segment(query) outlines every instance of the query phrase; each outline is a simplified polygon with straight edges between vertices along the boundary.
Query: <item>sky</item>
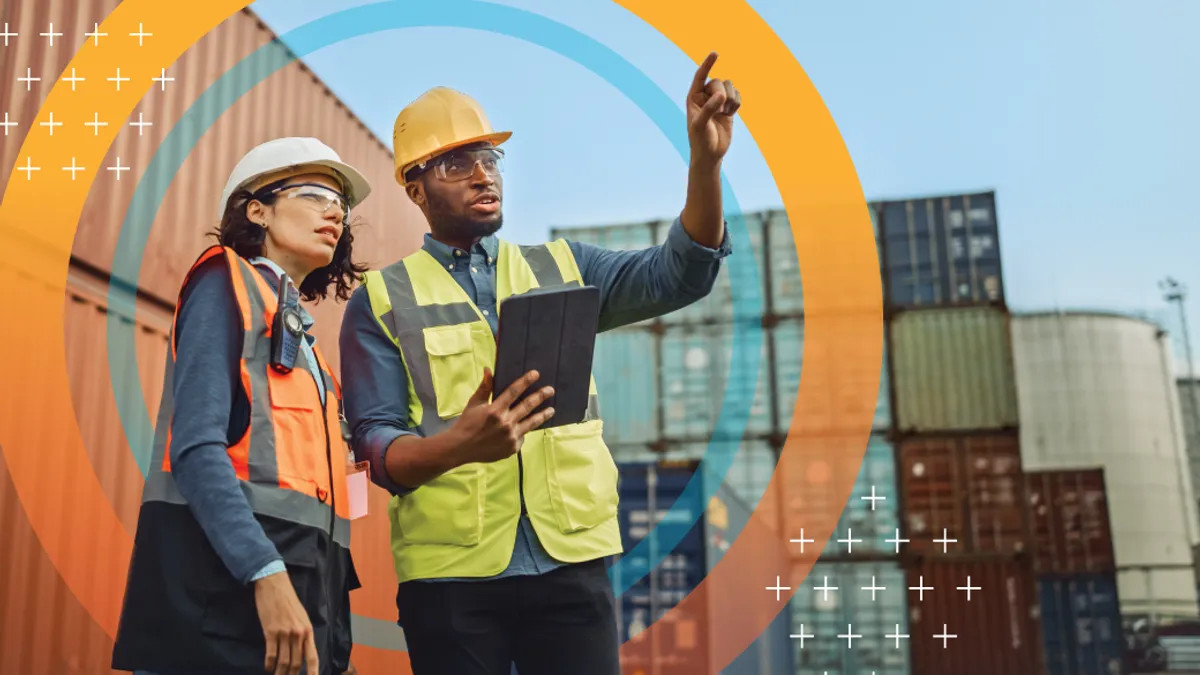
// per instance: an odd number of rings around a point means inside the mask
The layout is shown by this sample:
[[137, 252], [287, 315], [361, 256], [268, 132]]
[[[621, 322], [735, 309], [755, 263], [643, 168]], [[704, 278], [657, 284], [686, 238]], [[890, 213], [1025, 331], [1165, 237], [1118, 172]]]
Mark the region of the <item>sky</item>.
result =
[[[1193, 289], [1187, 302], [1193, 346], [1200, 343], [1200, 207], [1195, 182], [1200, 146], [1200, 39], [1200, 3], [1193, 0], [1079, 0], [986, 2], [923, 0], [902, 3], [781, 0], [750, 0], [750, 4], [780, 36], [816, 87], [838, 126], [868, 200], [996, 189], [1005, 290], [1012, 310], [1099, 309], [1147, 313], [1178, 334], [1174, 310], [1163, 303], [1157, 282], [1168, 273]], [[552, 227], [646, 221], [677, 216], [684, 200], [687, 166], [649, 118], [617, 89], [583, 67], [547, 49], [501, 35], [457, 28], [417, 28], [382, 32], [349, 40], [305, 56], [305, 63], [387, 144], [395, 117], [402, 107], [431, 87], [442, 85], [468, 92], [482, 103], [494, 126], [515, 131], [506, 147], [504, 235], [523, 244], [546, 240]], [[696, 65], [661, 34], [610, 0], [500, 0], [578, 29], [625, 57], [682, 105]], [[753, 138], [739, 120], [724, 168], [743, 212], [783, 206]], [[250, 7], [278, 34], [364, 0], [259, 0]]]

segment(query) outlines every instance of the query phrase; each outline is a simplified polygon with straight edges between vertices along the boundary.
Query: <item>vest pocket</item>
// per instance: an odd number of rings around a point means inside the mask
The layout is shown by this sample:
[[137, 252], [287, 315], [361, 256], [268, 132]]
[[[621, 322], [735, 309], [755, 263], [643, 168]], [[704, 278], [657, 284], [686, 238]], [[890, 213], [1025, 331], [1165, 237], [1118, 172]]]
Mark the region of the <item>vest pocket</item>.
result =
[[480, 464], [468, 464], [448, 472], [421, 486], [411, 493], [396, 500], [395, 520], [401, 541], [412, 544], [471, 546], [478, 544], [482, 536], [485, 483], [484, 467]]
[[614, 517], [618, 506], [618, 470], [609, 450], [602, 438], [603, 421], [594, 420], [545, 430], [544, 456], [547, 466], [547, 475], [550, 500], [560, 531], [570, 533], [590, 529]]
[[430, 366], [432, 383], [437, 405], [437, 414], [444, 419], [455, 417], [463, 411], [468, 400], [479, 384], [478, 380], [473, 379], [476, 373], [474, 352], [472, 344], [471, 324], [452, 325], [423, 328], [424, 343]]

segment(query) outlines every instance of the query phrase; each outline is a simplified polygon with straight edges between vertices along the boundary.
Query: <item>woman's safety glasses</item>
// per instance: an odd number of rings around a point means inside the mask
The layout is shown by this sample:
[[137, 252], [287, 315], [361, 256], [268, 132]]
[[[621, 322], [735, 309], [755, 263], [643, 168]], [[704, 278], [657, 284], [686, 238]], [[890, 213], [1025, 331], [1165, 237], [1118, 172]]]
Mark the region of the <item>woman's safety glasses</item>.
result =
[[341, 209], [343, 216], [349, 215], [349, 206], [346, 197], [331, 188], [318, 184], [294, 184], [281, 186], [270, 191], [273, 194], [278, 194], [287, 199], [299, 199], [304, 203], [309, 204], [322, 213], [326, 212], [336, 204]]
[[470, 178], [474, 173], [476, 165], [480, 165], [486, 174], [496, 177], [503, 169], [504, 152], [497, 148], [473, 148], [452, 151], [432, 160], [427, 170], [432, 170], [439, 179], [448, 182], [459, 182]]

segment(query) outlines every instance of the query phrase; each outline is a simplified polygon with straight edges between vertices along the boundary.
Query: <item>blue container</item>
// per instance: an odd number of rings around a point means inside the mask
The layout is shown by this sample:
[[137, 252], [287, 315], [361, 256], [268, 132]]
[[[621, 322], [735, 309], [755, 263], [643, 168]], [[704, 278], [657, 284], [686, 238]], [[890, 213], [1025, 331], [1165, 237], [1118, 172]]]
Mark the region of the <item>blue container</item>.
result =
[[1040, 610], [1048, 675], [1108, 675], [1120, 672], [1125, 646], [1115, 573], [1089, 573], [1069, 576], [1042, 576], [1038, 579]]
[[593, 371], [600, 403], [600, 414], [604, 422], [603, 439], [616, 453], [620, 446], [650, 444], [661, 436], [659, 418], [663, 399], [660, 393], [657, 336], [642, 328], [627, 328], [608, 331], [598, 334], [594, 351]]
[[829, 482], [804, 483], [799, 480], [789, 481], [785, 486], [785, 501], [788, 506], [788, 533], [798, 535], [806, 523], [827, 523], [832, 515], [840, 514], [835, 530], [822, 550], [822, 560], [851, 559], [862, 556], [897, 556], [895, 544], [887, 541], [895, 538], [900, 524], [898, 497], [896, 460], [893, 446], [880, 434], [873, 434], [869, 439], [860, 470], [850, 496], [845, 502], [840, 502], [827, 493]]

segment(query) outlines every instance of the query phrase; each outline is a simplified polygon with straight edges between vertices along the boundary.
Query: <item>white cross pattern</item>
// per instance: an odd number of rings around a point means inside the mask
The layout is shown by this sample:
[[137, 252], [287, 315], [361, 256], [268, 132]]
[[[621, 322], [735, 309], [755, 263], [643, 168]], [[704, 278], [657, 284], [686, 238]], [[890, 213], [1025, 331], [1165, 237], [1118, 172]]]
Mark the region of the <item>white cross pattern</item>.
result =
[[959, 637], [955, 634], [947, 634], [947, 628], [946, 624], [943, 624], [943, 633], [939, 635], [932, 636], [936, 639], [941, 639], [943, 642], [943, 649], [946, 649], [947, 641], [949, 639], [953, 639]]
[[800, 634], [792, 634], [789, 636], [793, 639], [800, 639], [800, 646], [802, 650], [804, 647], [804, 639], [809, 638], [813, 638], [816, 636], [812, 634], [804, 634], [804, 624], [800, 624]]
[[144, 37], [148, 37], [154, 35], [151, 33], [145, 33], [143, 28], [143, 24], [139, 22], [139, 31], [135, 33], [128, 34], [132, 37], [137, 37], [139, 41], [139, 46], [144, 46]]
[[860, 543], [864, 542], [861, 539], [857, 540], [852, 537], [852, 529], [848, 527], [847, 532], [847, 539], [839, 539], [837, 543], [845, 543], [848, 545], [847, 550], [848, 553], [852, 553], [852, 547], [853, 543]]
[[143, 131], [145, 126], [153, 126], [153, 123], [143, 121], [143, 113], [139, 112], [138, 123], [131, 122], [129, 126], [134, 126], [139, 128], [139, 136], [142, 136]]
[[52, 21], [49, 25], [49, 32], [44, 33], [40, 33], [40, 36], [45, 37], [49, 37], [50, 41], [50, 46], [53, 47], [54, 45], [54, 37], [61, 37], [65, 34], [61, 33], [55, 33], [54, 31], [53, 24]]
[[162, 91], [165, 91], [165, 85], [167, 81], [174, 82], [175, 78], [171, 77], [167, 77], [165, 72], [165, 68], [162, 68], [160, 77], [156, 78], [152, 78], [152, 81], [160, 83]]
[[122, 167], [120, 163], [120, 159], [118, 156], [116, 159], [116, 165], [111, 167], [105, 167], [110, 171], [115, 171], [118, 182], [120, 179], [121, 171], [127, 171], [131, 170], [130, 167]]
[[815, 540], [809, 539], [804, 539], [804, 531], [803, 527], [800, 531], [800, 539], [791, 539], [789, 543], [800, 543], [801, 547], [801, 553], [804, 553], [804, 543], [815, 543]]
[[852, 625], [848, 624], [848, 629], [847, 634], [837, 636], [838, 639], [847, 639], [848, 643], [848, 649], [852, 649], [852, 640], [857, 638], [861, 639], [863, 635], [854, 635], [852, 629]]
[[4, 126], [4, 132], [5, 136], [9, 136], [9, 127], [13, 127], [18, 126], [18, 123], [14, 121], [10, 122], [9, 119], [9, 113], [5, 112], [4, 117], [4, 122], [0, 126]]
[[965, 590], [967, 593], [967, 597], [968, 603], [970, 600], [972, 590], [982, 590], [981, 587], [972, 587], [970, 577], [968, 574], [967, 581], [967, 587], [958, 587], [957, 590]]
[[78, 82], [85, 81], [85, 78], [81, 78], [76, 76], [76, 69], [72, 67], [71, 73], [71, 77], [63, 77], [61, 80], [71, 82], [72, 91], [76, 91], [76, 83]]
[[94, 27], [93, 32], [85, 33], [85, 37], [90, 38], [94, 38], [94, 43], [97, 47], [99, 42], [99, 37], [106, 37], [109, 35], [106, 33], [100, 33], [98, 29], [98, 23], [94, 23]]
[[920, 585], [917, 587], [911, 587], [907, 590], [918, 590], [920, 594], [920, 599], [923, 603], [923, 595], [924, 591], [929, 590], [934, 590], [933, 587], [924, 587], [923, 576], [922, 574], [920, 577]]
[[118, 93], [120, 90], [121, 82], [126, 81], [130, 81], [129, 77], [122, 78], [120, 73], [120, 69], [118, 66], [115, 79], [114, 77], [107, 78], [107, 81], [116, 82], [116, 86]]
[[875, 487], [873, 484], [871, 487], [871, 497], [863, 496], [859, 498], [871, 502], [871, 510], [874, 511], [876, 506], [875, 501], [885, 501], [887, 497], [877, 497], [875, 494]]
[[60, 122], [55, 123], [54, 118], [53, 110], [49, 114], [49, 121], [38, 123], [42, 126], [48, 126], [49, 128], [50, 136], [53, 136], [54, 131], [54, 127], [59, 126], [63, 126], [64, 124]]
[[833, 590], [838, 590], [838, 587], [828, 587], [828, 578], [829, 577], [825, 576], [823, 586], [814, 588], [814, 590], [823, 592], [823, 600], [828, 602], [828, 591]]
[[18, 171], [25, 171], [27, 174], [27, 181], [31, 180], [32, 172], [35, 171], [39, 171], [42, 169], [39, 167], [34, 167], [32, 164], [31, 158], [27, 157], [27, 161], [25, 166], [17, 168]]
[[898, 555], [900, 547], [899, 548], [900, 543], [909, 543], [910, 540], [904, 539], [900, 539], [900, 531], [897, 527], [894, 539], [886, 540], [886, 543], [894, 543], [896, 552]]
[[0, 36], [3, 36], [5, 44], [5, 48], [9, 46], [9, 38], [19, 36], [19, 34], [14, 32], [9, 32], [9, 25], [6, 21], [4, 31]]
[[98, 111], [94, 115], [94, 122], [85, 122], [84, 125], [90, 127], [94, 128], [94, 135], [98, 137], [98, 131], [99, 127], [104, 126], [108, 126], [107, 122], [99, 122]]
[[63, 167], [63, 171], [70, 171], [72, 176], [72, 180], [74, 181], [76, 177], [76, 173], [79, 171], [86, 170], [84, 167], [80, 167], [76, 166], [76, 162], [74, 156], [72, 159], [72, 165], [69, 167]]
[[791, 587], [781, 587], [781, 580], [779, 576], [777, 576], [776, 583], [776, 587], [766, 587], [766, 590], [772, 590], [776, 592], [776, 598], [778, 602], [780, 599], [780, 592], [784, 590], [791, 590]]
[[951, 543], [957, 543], [957, 539], [949, 539], [948, 536], [947, 529], [943, 527], [943, 538], [939, 540], [935, 538], [934, 543], [939, 543], [943, 545], [943, 553], [946, 553], [946, 544]]
[[876, 586], [876, 578], [873, 574], [872, 579], [872, 585], [869, 587], [863, 587], [862, 590], [867, 591], [871, 591], [873, 603], [876, 599], [876, 591], [881, 591], [887, 589], [884, 587], [880, 587]]
[[26, 83], [27, 92], [31, 90], [30, 83], [35, 81], [40, 82], [41, 78], [35, 78], [31, 76], [31, 68], [27, 68], [27, 72], [26, 77], [22, 78], [18, 78], [18, 81]]
[[899, 642], [900, 639], [909, 639], [910, 636], [907, 634], [900, 634], [899, 630], [899, 626], [897, 623], [895, 626], [895, 634], [890, 634], [885, 636], [886, 639], [895, 639], [896, 645], [896, 649], [900, 649]]

